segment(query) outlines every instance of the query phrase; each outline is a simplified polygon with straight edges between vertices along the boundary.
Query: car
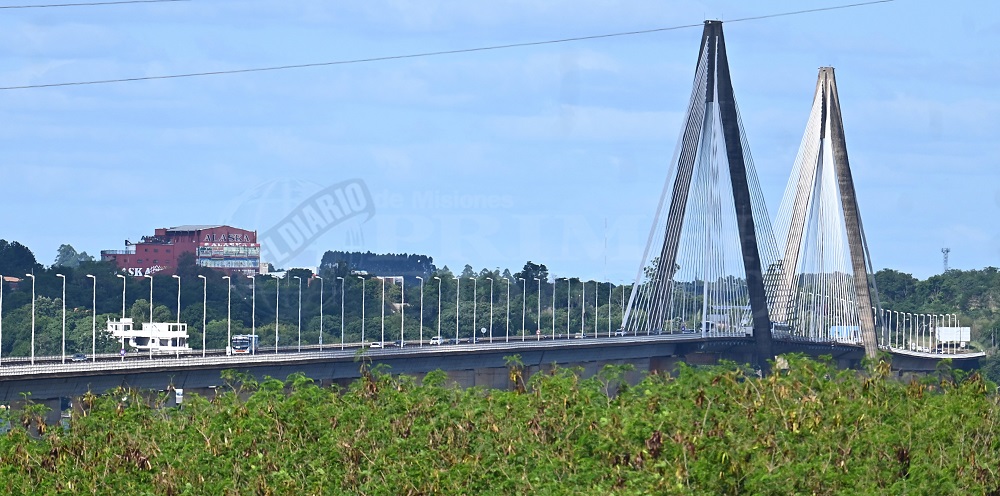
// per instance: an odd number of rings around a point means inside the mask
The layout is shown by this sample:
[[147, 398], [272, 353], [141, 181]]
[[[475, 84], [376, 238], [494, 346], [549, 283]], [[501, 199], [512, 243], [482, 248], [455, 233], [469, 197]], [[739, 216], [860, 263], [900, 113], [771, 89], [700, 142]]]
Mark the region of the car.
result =
[[404, 347], [406, 343], [405, 341], [396, 341], [392, 342], [393, 347], [394, 346], [400, 347]]
[[579, 333], [575, 333], [573, 337], [577, 339], [581, 339], [586, 338], [588, 337], [586, 333], [582, 332], [577, 332]]
[[379, 342], [371, 342], [368, 347], [371, 348], [382, 348], [382, 344]]
[[83, 353], [76, 353], [72, 355], [71, 360], [75, 362], [82, 362], [88, 360], [87, 356]]
[[430, 339], [429, 344], [432, 345], [441, 345], [444, 341], [444, 339], [440, 336], [435, 336]]
[[613, 333], [613, 335], [617, 337], [621, 337], [626, 336], [627, 333], [624, 328], [619, 328], [618, 330]]

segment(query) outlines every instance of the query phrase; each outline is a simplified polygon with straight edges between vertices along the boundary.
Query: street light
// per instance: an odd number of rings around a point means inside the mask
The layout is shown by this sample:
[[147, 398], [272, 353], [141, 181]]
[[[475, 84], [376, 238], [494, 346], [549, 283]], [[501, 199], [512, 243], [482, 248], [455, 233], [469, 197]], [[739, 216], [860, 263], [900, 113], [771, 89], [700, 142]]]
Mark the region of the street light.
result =
[[511, 282], [509, 278], [505, 278], [507, 283], [506, 314], [506, 333], [505, 342], [509, 342], [509, 330], [510, 307], [510, 288]]
[[[540, 340], [541, 314], [541, 282], [540, 278], [533, 278], [538, 284], [538, 298], [537, 305], [536, 340]], [[553, 326], [554, 324], [554, 312], [553, 314]]]
[[[150, 279], [150, 289], [149, 308], [150, 306], [149, 315], [149, 323], [152, 324], [153, 312], [153, 277], [151, 274], [147, 274], [143, 276]], [[150, 345], [150, 350], [152, 348]]]
[[301, 304], [302, 284], [302, 280], [300, 276], [293, 276], [294, 279], [298, 280], [298, 336], [297, 351], [301, 353]]
[[[571, 295], [571, 278], [567, 277], [566, 279], [567, 283], [567, 330], [566, 329], [567, 338], [569, 337], [570, 329], [570, 317]], [[554, 306], [554, 299], [553, 302], [553, 316], [555, 311]]]
[[344, 286], [345, 278], [339, 276], [335, 278], [341, 281], [341, 309], [340, 313], [341, 317], [341, 349], [344, 350]]
[[383, 349], [385, 348], [385, 324], [384, 320], [385, 316], [385, 277], [379, 277], [382, 283], [381, 288], [381, 340], [380, 342]]
[[469, 277], [474, 281], [474, 289], [473, 304], [474, 302], [473, 313], [472, 340], [473, 344], [476, 340], [475, 335], [476, 330], [477, 314], [476, 316], [477, 308], [477, 278], [473, 277]]
[[494, 306], [493, 297], [493, 278], [487, 278], [490, 282], [490, 319], [489, 332], [490, 340], [492, 343], [493, 337], [493, 310]]
[[275, 319], [275, 354], [279, 353], [278, 352], [279, 332], [279, 321], [280, 299], [280, 280], [276, 275], [274, 276], [276, 283], [276, 296]]
[[65, 360], [66, 320], [65, 287], [66, 289], [66, 278], [64, 274], [56, 274], [56, 276], [62, 279], [62, 363], [65, 364]]
[[179, 275], [175, 274], [171, 276], [177, 279], [178, 286], [177, 295], [177, 323], [180, 324], [181, 300], [181, 279]]
[[322, 351], [323, 343], [323, 322], [324, 318], [323, 305], [324, 279], [320, 276], [316, 275], [315, 278], [320, 280], [320, 319], [319, 342], [319, 350]]
[[32, 279], [32, 293], [31, 326], [31, 354], [30, 361], [31, 365], [34, 365], [35, 343], [35, 274], [25, 274]]
[[612, 299], [613, 287], [612, 282], [608, 281], [609, 288], [608, 309], [608, 338], [612, 337], [612, 325], [611, 321], [612, 317], [611, 309], [612, 305]]
[[365, 340], [365, 280], [363, 276], [357, 276], [358, 279], [362, 280], [362, 314], [361, 339], [361, 343], [363, 347]]
[[419, 291], [420, 295], [419, 322], [419, 346], [423, 346], [423, 291], [424, 279], [420, 276], [415, 276], [420, 282]]
[[453, 278], [456, 280], [456, 329], [455, 344], [457, 345], [459, 342], [459, 319], [460, 297], [460, 277], [457, 276]]
[[438, 281], [439, 291], [437, 302], [438, 303], [437, 328], [437, 337], [440, 342], [441, 336], [441, 288], [442, 282], [440, 277], [436, 276], [432, 277]]
[[256, 279], [255, 275], [250, 275], [246, 276], [252, 281], [252, 326], [251, 349], [251, 354], [255, 354], [257, 346], [256, 345], [255, 314], [255, 283]]
[[[207, 304], [207, 279], [204, 275], [200, 274], [197, 277], [203, 280], [203, 337], [202, 356], [206, 357], [206, 347], [207, 339], [206, 341], [207, 332], [206, 323], [207, 323], [206, 319], [207, 313], [206, 314]], [[152, 353], [152, 348], [150, 345], [150, 353]]]
[[2, 275], [0, 275], [0, 364], [2, 364], [2, 318], [3, 296], [3, 287], [4, 279]]
[[[399, 344], [401, 348], [404, 344], [405, 338], [405, 278], [402, 276], [398, 276], [401, 282], [401, 304], [400, 308], [401, 318], [401, 338]], [[394, 280], [397, 277], [393, 277]]]
[[85, 275], [93, 280], [92, 303], [92, 352], [91, 356], [92, 362], [96, 362], [96, 276], [91, 274]]
[[121, 278], [123, 282], [122, 299], [122, 319], [124, 319], [126, 314], [125, 312], [126, 304], [125, 292], [126, 288], [126, 277], [122, 274], [116, 274], [116, 277]]
[[526, 282], [524, 278], [518, 278], [522, 283], [522, 343], [526, 338], [525, 334], [526, 330]]
[[586, 281], [582, 281], [581, 306], [581, 337], [585, 332], [585, 315], [586, 297], [585, 299]]
[[226, 343], [227, 355], [232, 353], [231, 350], [232, 337], [231, 336], [231, 293], [232, 285], [231, 276], [227, 275], [222, 278], [227, 281], [227, 339]]

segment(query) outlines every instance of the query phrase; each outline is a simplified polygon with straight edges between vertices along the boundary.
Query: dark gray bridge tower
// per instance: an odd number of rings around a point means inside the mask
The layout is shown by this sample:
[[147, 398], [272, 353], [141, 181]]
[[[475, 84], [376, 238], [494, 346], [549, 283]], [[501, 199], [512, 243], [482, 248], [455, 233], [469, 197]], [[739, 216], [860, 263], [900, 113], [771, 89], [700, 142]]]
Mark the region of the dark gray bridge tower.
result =
[[734, 95], [721, 21], [705, 21], [693, 87], [682, 133], [670, 169], [626, 314], [626, 329], [638, 333], [679, 332], [700, 332], [705, 335], [728, 334], [742, 336], [752, 334], [756, 342], [756, 362], [762, 366], [773, 356], [769, 302], [762, 266], [762, 255], [768, 261], [777, 260], [777, 249], [742, 127]]
[[872, 267], [859, 211], [847, 150], [838, 92], [833, 67], [822, 67], [819, 72], [811, 113], [779, 212], [775, 227], [783, 244], [774, 320], [788, 323], [793, 332], [811, 339], [862, 342], [869, 357], [874, 357], [878, 347], [876, 330], [880, 313]]

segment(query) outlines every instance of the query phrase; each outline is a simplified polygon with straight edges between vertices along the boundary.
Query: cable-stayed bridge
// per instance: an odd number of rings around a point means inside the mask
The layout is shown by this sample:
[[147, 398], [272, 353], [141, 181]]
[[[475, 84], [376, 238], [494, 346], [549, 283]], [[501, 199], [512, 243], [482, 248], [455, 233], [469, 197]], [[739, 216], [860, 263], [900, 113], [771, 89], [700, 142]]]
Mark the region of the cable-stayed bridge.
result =
[[948, 316], [925, 316], [915, 324], [881, 307], [851, 171], [834, 68], [820, 67], [816, 90], [803, 137], [773, 229], [763, 198], [733, 92], [721, 21], [706, 21], [686, 117], [636, 278], [623, 325], [628, 332], [643, 334], [695, 333], [707, 339], [752, 335], [755, 345], [756, 363], [762, 367], [774, 354], [774, 338], [819, 343], [835, 342], [863, 346], [866, 355], [874, 359], [879, 349], [909, 356], [978, 358], [982, 353], [955, 354], [956, 344], [936, 334]]
[[[752, 363], [763, 369], [779, 353], [799, 351], [856, 364], [862, 356], [875, 357], [880, 349], [893, 354], [893, 360], [931, 363], [944, 358], [972, 365], [984, 353], [968, 352], [952, 338], [942, 341], [941, 328], [958, 329], [947, 316], [902, 314], [881, 308], [849, 162], [834, 69], [821, 67], [809, 117], [783, 200], [771, 224], [735, 99], [721, 21], [706, 21], [686, 115], [624, 315], [616, 332], [572, 335], [569, 330], [558, 341], [554, 324], [551, 339], [511, 339], [478, 343], [425, 346], [365, 351], [369, 360], [393, 362], [395, 372], [419, 372], [438, 367], [450, 370], [502, 369], [504, 355], [525, 354], [538, 367], [545, 363], [584, 364], [644, 358], [650, 368], [665, 367], [682, 360], [708, 363], [721, 357]], [[107, 357], [86, 364], [45, 361], [27, 363], [7, 358], [0, 365], [0, 402], [13, 400], [18, 392], [44, 382], [50, 390], [66, 395], [92, 385], [141, 384], [188, 376], [194, 385], [217, 379], [219, 369], [238, 368], [273, 374], [307, 369], [332, 380], [357, 376], [353, 356], [362, 343], [347, 347], [256, 355], [139, 359]]]

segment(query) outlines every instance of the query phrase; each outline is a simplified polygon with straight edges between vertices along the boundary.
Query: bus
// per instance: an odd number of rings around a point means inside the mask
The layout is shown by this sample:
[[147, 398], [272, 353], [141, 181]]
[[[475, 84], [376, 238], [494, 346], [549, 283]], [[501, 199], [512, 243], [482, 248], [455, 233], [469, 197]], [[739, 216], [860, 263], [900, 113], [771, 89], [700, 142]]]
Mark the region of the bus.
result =
[[233, 354], [256, 354], [259, 348], [259, 335], [248, 335], [242, 334], [232, 336], [231, 346]]

